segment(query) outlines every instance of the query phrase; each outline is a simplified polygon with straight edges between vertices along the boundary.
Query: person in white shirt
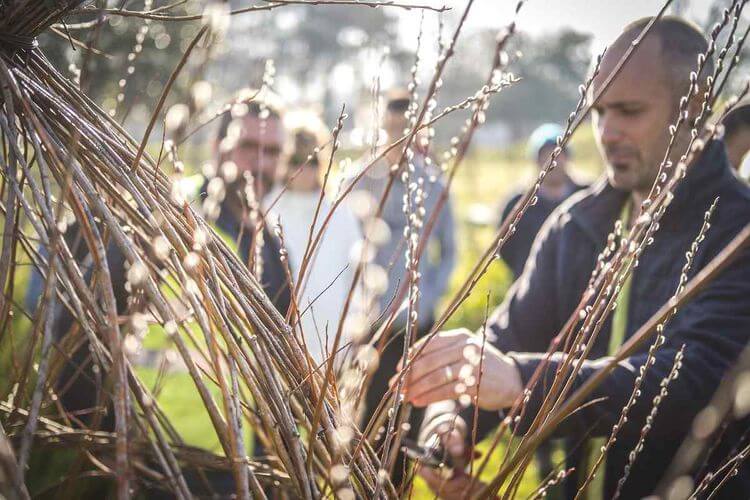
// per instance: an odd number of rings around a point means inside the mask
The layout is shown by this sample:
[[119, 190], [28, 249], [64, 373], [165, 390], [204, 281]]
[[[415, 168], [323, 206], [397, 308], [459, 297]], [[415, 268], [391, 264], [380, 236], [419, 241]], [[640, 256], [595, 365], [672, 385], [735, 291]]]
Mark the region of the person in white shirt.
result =
[[[319, 150], [328, 143], [327, 130], [316, 114], [306, 111], [289, 112], [285, 119], [294, 144], [286, 162], [286, 171], [279, 183], [265, 198], [263, 203], [268, 222], [274, 229], [280, 221], [284, 245], [288, 253], [290, 269], [294, 284], [298, 289], [296, 301], [301, 317], [300, 326], [305, 344], [314, 361], [320, 364], [330, 356], [342, 311], [348, 296], [356, 266], [350, 259], [353, 249], [362, 238], [359, 221], [345, 202], [334, 210], [320, 243], [311, 256], [303, 277], [299, 276], [310, 239], [310, 231], [319, 202], [320, 206], [313, 235], [313, 240], [331, 211], [332, 201], [322, 190], [322, 178], [328, 165], [328, 155], [321, 154]], [[349, 333], [344, 329], [339, 347], [344, 347]], [[353, 300], [358, 300], [355, 292]]]

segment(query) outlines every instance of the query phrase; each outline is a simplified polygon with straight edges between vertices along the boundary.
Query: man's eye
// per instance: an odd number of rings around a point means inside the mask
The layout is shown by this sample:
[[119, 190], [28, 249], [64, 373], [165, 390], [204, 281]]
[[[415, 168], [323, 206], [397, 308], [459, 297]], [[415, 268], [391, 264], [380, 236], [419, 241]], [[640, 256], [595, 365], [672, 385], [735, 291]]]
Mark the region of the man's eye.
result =
[[633, 116], [639, 114], [642, 110], [641, 108], [637, 108], [633, 107], [635, 108], [624, 108], [622, 109], [622, 113], [627, 116]]

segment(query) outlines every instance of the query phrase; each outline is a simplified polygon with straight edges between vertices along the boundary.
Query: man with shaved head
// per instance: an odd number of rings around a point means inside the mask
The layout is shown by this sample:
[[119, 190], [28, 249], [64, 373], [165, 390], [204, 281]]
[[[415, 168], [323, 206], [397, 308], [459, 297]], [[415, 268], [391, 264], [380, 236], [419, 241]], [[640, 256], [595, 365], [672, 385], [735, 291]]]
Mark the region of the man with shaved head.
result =
[[[602, 94], [592, 109], [592, 124], [607, 176], [592, 187], [573, 196], [550, 215], [537, 238], [523, 272], [488, 324], [492, 344], [485, 347], [480, 384], [463, 384], [482, 409], [503, 412], [524, 396], [524, 387], [529, 387], [524, 413], [511, 425], [515, 434], [523, 434], [534, 420], [564, 356], [556, 352], [545, 366], [546, 350], [576, 309], [607, 239], [619, 219], [625, 232], [631, 228], [657, 176], [670, 140], [669, 125], [676, 121], [682, 96], [688, 93], [691, 72], [697, 70], [699, 56], [709, 47], [706, 38], [692, 25], [675, 17], [658, 19], [605, 91], [604, 84], [651, 19], [644, 19], [627, 26], [605, 54], [590, 97]], [[693, 423], [750, 339], [750, 252], [746, 251], [680, 310], [664, 329], [665, 340], [643, 378], [639, 395], [595, 477], [582, 494], [591, 498], [612, 498], [620, 485], [620, 498], [641, 498], [656, 493], [678, 499], [747, 444], [747, 431], [730, 418], [716, 445], [697, 461], [691, 476], [664, 485], [661, 480], [685, 437], [702, 429]], [[721, 140], [710, 141], [679, 183], [652, 243], [643, 252], [631, 278], [623, 284], [616, 310], [605, 322], [578, 374], [571, 382], [573, 392], [610, 361], [610, 356], [670, 299], [678, 285], [687, 250], [700, 230], [706, 209], [719, 197], [709, 232], [694, 257], [690, 278], [706, 266], [750, 221], [750, 190], [733, 175]], [[465, 456], [469, 417], [458, 415], [447, 402], [457, 397], [458, 382], [467, 380], [466, 346], [482, 344], [471, 332], [462, 329], [438, 333], [412, 363], [404, 388], [406, 399], [418, 407], [432, 404], [423, 431], [423, 439], [439, 440], [456, 461]], [[647, 360], [647, 345], [620, 362], [574, 413], [566, 418], [554, 431], [568, 443], [568, 463], [558, 467], [577, 469], [564, 480], [565, 496], [573, 497], [599, 455], [600, 440], [609, 437], [631, 395], [636, 377]], [[449, 479], [423, 467], [422, 474], [434, 490], [443, 498], [462, 498], [472, 481], [458, 469]], [[632, 457], [653, 404], [680, 348], [684, 351], [679, 377], [671, 381], [639, 453]], [[750, 471], [741, 464], [736, 475], [723, 482], [718, 497], [750, 498]], [[700, 88], [688, 105], [691, 123], [700, 110], [707, 75], [714, 70], [709, 60], [697, 81]], [[688, 146], [691, 132], [688, 124], [677, 134], [670, 158], [675, 165]], [[539, 367], [543, 378], [533, 388], [528, 384]], [[626, 480], [620, 481], [630, 460], [634, 460]]]

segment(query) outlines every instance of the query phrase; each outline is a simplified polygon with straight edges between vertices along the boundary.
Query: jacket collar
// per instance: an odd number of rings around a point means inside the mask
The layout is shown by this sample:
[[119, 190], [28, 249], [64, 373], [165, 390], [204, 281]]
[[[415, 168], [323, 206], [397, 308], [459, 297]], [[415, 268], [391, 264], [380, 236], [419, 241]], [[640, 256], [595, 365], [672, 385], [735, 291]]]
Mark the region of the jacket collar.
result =
[[[692, 220], [696, 213], [704, 213], [718, 191], [720, 185], [732, 177], [731, 169], [723, 142], [718, 139], [708, 143], [703, 153], [688, 170], [684, 179], [680, 181], [674, 191], [674, 197], [661, 222], [661, 227], [675, 227], [685, 220]], [[613, 229], [615, 220], [619, 217], [623, 205], [629, 196], [629, 192], [615, 189], [610, 185], [605, 177], [601, 179], [590, 188], [574, 197], [569, 212], [571, 220], [580, 226], [585, 233], [599, 246], [604, 244], [608, 235]]]

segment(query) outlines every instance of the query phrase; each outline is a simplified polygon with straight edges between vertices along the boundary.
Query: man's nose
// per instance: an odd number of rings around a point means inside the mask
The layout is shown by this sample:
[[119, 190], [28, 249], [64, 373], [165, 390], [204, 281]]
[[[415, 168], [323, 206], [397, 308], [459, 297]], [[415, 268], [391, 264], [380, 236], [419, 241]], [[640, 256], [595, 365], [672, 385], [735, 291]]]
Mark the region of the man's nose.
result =
[[599, 119], [598, 130], [602, 144], [613, 144], [619, 142], [622, 137], [622, 131], [615, 117], [609, 116], [604, 116]]

